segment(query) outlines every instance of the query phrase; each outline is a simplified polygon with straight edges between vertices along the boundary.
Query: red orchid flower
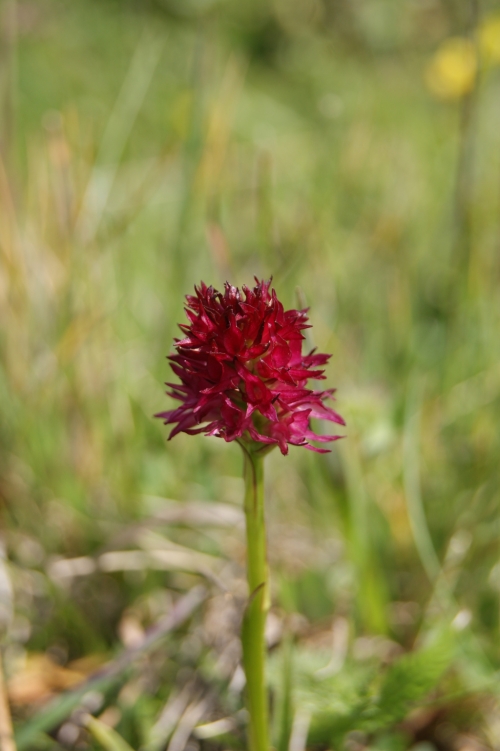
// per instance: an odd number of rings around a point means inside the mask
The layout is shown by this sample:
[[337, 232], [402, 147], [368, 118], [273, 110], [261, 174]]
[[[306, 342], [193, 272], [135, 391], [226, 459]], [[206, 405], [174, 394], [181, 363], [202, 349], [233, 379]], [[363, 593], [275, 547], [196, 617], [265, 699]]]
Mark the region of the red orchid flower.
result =
[[186, 337], [175, 340], [176, 353], [170, 358], [172, 370], [180, 379], [180, 383], [169, 383], [169, 395], [182, 403], [177, 408], [155, 415], [173, 426], [169, 439], [181, 431], [190, 434], [203, 433], [223, 438], [227, 441], [256, 442], [267, 446], [278, 445], [283, 455], [288, 453], [288, 445], [301, 446], [324, 454], [328, 449], [314, 447], [309, 441], [324, 443], [339, 439], [338, 435], [324, 435], [313, 432], [310, 425], [311, 418], [325, 419], [341, 425], [345, 424], [341, 416], [324, 403], [333, 396], [334, 389], [319, 391], [306, 388], [308, 379], [324, 380], [324, 371], [320, 368], [327, 363], [330, 355], [316, 353], [302, 354], [303, 330], [308, 328], [306, 310], [285, 310], [268, 282], [255, 280], [257, 285], [253, 289], [243, 286], [242, 291], [226, 282], [224, 294], [202, 283], [194, 295], [187, 295], [186, 313], [190, 323], [179, 325]]

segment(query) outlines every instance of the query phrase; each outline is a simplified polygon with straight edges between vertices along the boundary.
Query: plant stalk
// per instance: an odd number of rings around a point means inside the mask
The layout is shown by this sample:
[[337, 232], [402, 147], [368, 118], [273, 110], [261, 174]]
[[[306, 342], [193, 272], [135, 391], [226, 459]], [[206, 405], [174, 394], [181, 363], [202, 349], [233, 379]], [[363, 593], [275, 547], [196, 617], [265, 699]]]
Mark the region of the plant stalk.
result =
[[14, 738], [13, 728], [8, 699], [6, 686], [4, 676], [1, 651], [0, 653], [0, 751], [16, 751], [16, 746]]
[[250, 751], [269, 751], [268, 712], [265, 670], [265, 630], [266, 618], [269, 607], [269, 577], [266, 550], [266, 537], [264, 512], [263, 465], [264, 456], [243, 446], [244, 458], [245, 497], [244, 504], [246, 519], [247, 553], [247, 577], [249, 589], [249, 602], [244, 616], [242, 631], [243, 665], [246, 677], [246, 696], [249, 715], [249, 741]]

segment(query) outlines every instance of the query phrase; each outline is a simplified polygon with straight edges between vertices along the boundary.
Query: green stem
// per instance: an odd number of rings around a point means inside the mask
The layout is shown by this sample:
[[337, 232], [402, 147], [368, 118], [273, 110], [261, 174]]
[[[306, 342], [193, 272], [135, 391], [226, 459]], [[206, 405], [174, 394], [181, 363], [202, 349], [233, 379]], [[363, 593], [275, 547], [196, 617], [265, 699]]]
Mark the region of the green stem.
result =
[[247, 576], [249, 588], [249, 603], [244, 617], [242, 631], [243, 665], [246, 676], [246, 693], [249, 716], [249, 731], [250, 751], [269, 751], [267, 695], [265, 673], [265, 629], [266, 617], [269, 607], [269, 578], [266, 554], [266, 539], [264, 513], [263, 472], [263, 455], [243, 445], [244, 459], [245, 499], [244, 506], [246, 518], [247, 550]]

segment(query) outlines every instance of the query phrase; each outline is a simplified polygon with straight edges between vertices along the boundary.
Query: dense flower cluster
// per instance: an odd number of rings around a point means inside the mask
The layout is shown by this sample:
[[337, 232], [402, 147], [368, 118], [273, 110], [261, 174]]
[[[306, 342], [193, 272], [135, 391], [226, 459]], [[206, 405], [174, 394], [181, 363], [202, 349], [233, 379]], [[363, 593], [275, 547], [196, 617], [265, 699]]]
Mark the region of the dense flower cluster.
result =
[[344, 426], [343, 418], [324, 404], [335, 390], [316, 391], [306, 388], [308, 379], [324, 379], [323, 370], [318, 369], [328, 361], [329, 355], [316, 353], [302, 354], [303, 329], [308, 328], [306, 310], [284, 310], [274, 290], [270, 291], [270, 282], [256, 280], [257, 285], [252, 290], [243, 285], [244, 298], [237, 288], [226, 283], [224, 294], [202, 283], [194, 296], [188, 295], [186, 313], [190, 323], [180, 326], [186, 338], [175, 340], [176, 354], [170, 357], [172, 369], [181, 380], [180, 384], [166, 384], [172, 389], [168, 394], [182, 403], [178, 408], [158, 414], [168, 424], [174, 425], [170, 438], [180, 432], [191, 434], [200, 433], [222, 437], [227, 441], [256, 442], [263, 444], [278, 444], [283, 455], [288, 453], [288, 443], [323, 453], [327, 450], [310, 445], [309, 441], [326, 442], [338, 439], [336, 435], [317, 435], [310, 427], [310, 418], [325, 419]]

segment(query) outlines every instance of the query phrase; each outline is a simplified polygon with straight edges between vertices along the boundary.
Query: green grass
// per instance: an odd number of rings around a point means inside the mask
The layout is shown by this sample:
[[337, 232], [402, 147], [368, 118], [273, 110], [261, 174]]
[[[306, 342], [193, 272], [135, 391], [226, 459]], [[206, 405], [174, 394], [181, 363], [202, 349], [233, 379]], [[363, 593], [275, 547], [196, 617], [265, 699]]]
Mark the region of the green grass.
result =
[[[497, 122], [500, 71], [494, 67], [479, 81], [474, 126], [470, 253], [466, 264], [458, 263], [454, 206], [461, 104], [436, 102], [424, 86], [423, 69], [440, 39], [462, 31], [461, 21], [437, 2], [434, 15], [384, 0], [353, 11], [342, 3], [252, 4], [81, 2], [19, 3], [15, 131], [5, 175], [0, 172], [0, 404], [0, 458], [3, 519], [16, 614], [6, 635], [6, 671], [20, 672], [24, 654], [46, 650], [64, 664], [89, 655], [118, 653], [126, 624], [152, 625], [173, 600], [200, 580], [195, 569], [105, 571], [59, 579], [52, 574], [55, 560], [162, 547], [158, 538], [140, 538], [141, 525], [190, 550], [215, 556], [215, 573], [239, 593], [230, 603], [214, 587], [212, 603], [123, 679], [124, 688], [108, 692], [102, 705], [121, 709], [117, 729], [132, 747], [152, 748], [152, 729], [167, 698], [191, 685], [189, 704], [209, 692], [205, 721], [238, 712], [242, 698], [227, 687], [238, 659], [236, 634], [241, 611], [242, 529], [151, 521], [169, 499], [242, 505], [239, 449], [216, 440], [182, 435], [167, 444], [167, 431], [151, 415], [167, 407], [162, 383], [170, 378], [166, 357], [182, 315], [183, 295], [202, 279], [219, 287], [227, 279], [238, 285], [269, 275], [285, 306], [310, 305], [312, 344], [334, 354], [327, 371], [348, 436], [325, 458], [297, 449], [285, 458], [273, 451], [267, 461], [269, 540], [275, 616], [296, 641], [297, 661], [317, 665], [335, 617], [348, 619], [346, 663], [331, 687], [347, 699], [333, 699], [330, 717], [321, 693], [319, 719], [311, 724], [311, 741], [325, 747], [343, 732], [359, 729], [376, 748], [410, 747], [418, 734], [411, 720], [394, 730], [396, 720], [362, 724], [359, 711], [383, 694], [376, 677], [398, 654], [431, 642], [460, 612], [453, 656], [436, 693], [402, 692], [418, 705], [440, 707], [424, 739], [439, 745], [439, 732], [472, 733], [492, 747], [499, 686], [500, 385], [499, 337], [500, 157]], [[241, 718], [221, 746], [242, 747]], [[15, 721], [25, 722], [37, 706], [15, 705]], [[419, 662], [406, 659], [387, 682]], [[72, 747], [62, 736], [46, 748]], [[196, 741], [205, 748], [218, 747], [216, 739]]]

